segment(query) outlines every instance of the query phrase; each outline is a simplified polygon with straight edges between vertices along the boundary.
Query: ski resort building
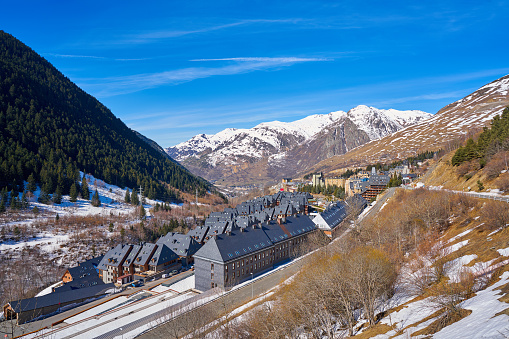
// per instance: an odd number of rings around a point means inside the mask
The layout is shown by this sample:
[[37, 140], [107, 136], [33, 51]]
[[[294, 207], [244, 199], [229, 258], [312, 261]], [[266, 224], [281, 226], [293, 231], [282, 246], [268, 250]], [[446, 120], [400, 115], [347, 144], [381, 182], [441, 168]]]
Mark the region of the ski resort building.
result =
[[236, 228], [223, 234], [215, 235], [194, 255], [195, 261], [195, 288], [202, 291], [217, 287], [227, 289], [266, 271], [273, 269], [275, 265], [289, 259], [300, 255], [304, 249], [303, 245], [310, 234], [318, 230], [309, 217], [305, 215], [296, 215], [298, 216], [285, 217], [244, 228]]

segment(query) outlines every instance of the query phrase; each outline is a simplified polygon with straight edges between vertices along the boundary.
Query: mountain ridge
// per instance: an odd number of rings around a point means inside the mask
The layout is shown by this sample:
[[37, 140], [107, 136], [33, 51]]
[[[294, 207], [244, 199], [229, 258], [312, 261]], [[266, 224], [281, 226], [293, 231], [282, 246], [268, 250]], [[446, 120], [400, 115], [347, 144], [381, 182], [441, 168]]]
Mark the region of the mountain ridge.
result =
[[[181, 162], [194, 173], [210, 180], [220, 180], [237, 175], [239, 172], [243, 172], [243, 178], [236, 178], [230, 181], [237, 183], [247, 182], [254, 178], [261, 180], [272, 180], [284, 176], [291, 176], [311, 165], [332, 155], [341, 154], [368, 141], [379, 138], [414, 123], [431, 118], [431, 114], [416, 110], [400, 111], [392, 109], [386, 110], [360, 105], [346, 112], [336, 111], [325, 114], [316, 114], [291, 122], [274, 121], [261, 123], [250, 129], [239, 129], [229, 128], [213, 135], [199, 134], [187, 141], [165, 149], [171, 157]], [[314, 150], [312, 157], [305, 154], [306, 145], [312, 145]], [[286, 165], [280, 166], [282, 158]], [[340, 138], [331, 137], [331, 132]], [[261, 162], [268, 165], [259, 167]], [[326, 152], [321, 151], [324, 146]], [[258, 173], [247, 173], [253, 171]]]

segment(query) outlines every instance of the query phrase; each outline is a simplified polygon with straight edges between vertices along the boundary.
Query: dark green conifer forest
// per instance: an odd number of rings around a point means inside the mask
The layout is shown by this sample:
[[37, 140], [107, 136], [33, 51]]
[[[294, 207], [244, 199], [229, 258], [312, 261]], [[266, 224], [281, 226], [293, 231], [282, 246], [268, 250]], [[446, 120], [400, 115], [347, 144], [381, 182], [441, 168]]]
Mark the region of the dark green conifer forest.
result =
[[203, 194], [209, 189], [209, 185], [204, 179], [194, 176], [184, 168], [152, 147], [138, 136], [96, 99], [79, 88], [47, 61], [10, 34], [0, 31], [0, 190], [5, 188], [16, 193], [35, 189], [36, 183], [44, 193], [43, 199], [49, 199], [49, 195], [57, 193], [56, 202], [63, 195], [72, 193], [73, 199], [89, 189], [81, 186], [80, 170], [121, 187], [142, 188], [145, 196], [168, 201], [177, 198], [175, 189]]

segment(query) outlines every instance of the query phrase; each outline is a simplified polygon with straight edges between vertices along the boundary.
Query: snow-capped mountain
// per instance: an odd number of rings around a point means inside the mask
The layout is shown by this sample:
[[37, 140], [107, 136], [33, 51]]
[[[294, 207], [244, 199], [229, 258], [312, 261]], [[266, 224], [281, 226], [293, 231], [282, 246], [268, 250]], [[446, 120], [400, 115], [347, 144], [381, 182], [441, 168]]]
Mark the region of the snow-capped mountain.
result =
[[[187, 141], [166, 149], [167, 153], [192, 171], [210, 180], [215, 180], [246, 170], [246, 164], [253, 164], [261, 161], [270, 164], [279, 163], [291, 154], [292, 162], [302, 160], [298, 154], [304, 154], [306, 159], [305, 163], [311, 165], [329, 156], [337, 154], [369, 141], [378, 139], [412, 124], [431, 118], [431, 114], [420, 111], [403, 111], [378, 109], [361, 105], [346, 112], [338, 111], [327, 114], [317, 114], [292, 122], [285, 122], [275, 121], [262, 123], [250, 129], [239, 129], [229, 128], [213, 135], [199, 134]], [[330, 147], [335, 141], [329, 137], [329, 133], [336, 134], [339, 128], [343, 137], [336, 140], [344, 145], [331, 152], [330, 148], [325, 152], [321, 152], [318, 145], [325, 143]], [[305, 154], [306, 145], [314, 144], [317, 150], [312, 154]], [[256, 172], [271, 170], [256, 165]], [[294, 154], [291, 152], [296, 149], [300, 150]], [[251, 175], [246, 175], [247, 182]], [[262, 178], [261, 172], [256, 176]], [[251, 171], [253, 167], [249, 166]]]
[[467, 96], [442, 108], [430, 119], [419, 121], [417, 123], [399, 130], [376, 141], [371, 141], [340, 157], [332, 157], [316, 165], [311, 171], [318, 169], [325, 172], [331, 172], [346, 166], [361, 166], [373, 163], [405, 158], [424, 151], [443, 149], [452, 149], [466, 137], [478, 131], [489, 124], [493, 117], [502, 113], [505, 108], [509, 106], [509, 74], [484, 86]]

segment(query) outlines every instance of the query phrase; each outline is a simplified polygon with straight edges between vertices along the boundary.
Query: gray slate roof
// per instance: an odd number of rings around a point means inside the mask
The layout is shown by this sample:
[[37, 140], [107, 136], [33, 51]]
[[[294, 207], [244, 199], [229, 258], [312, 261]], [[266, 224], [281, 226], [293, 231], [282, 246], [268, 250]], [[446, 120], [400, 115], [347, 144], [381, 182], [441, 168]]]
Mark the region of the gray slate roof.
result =
[[71, 290], [58, 293], [51, 293], [43, 296], [13, 301], [9, 302], [13, 310], [18, 313], [21, 312], [26, 312], [50, 306], [71, 302], [77, 300], [99, 296], [105, 294], [107, 290], [114, 288], [114, 283], [99, 285], [80, 289], [78, 290]]
[[209, 229], [209, 227], [207, 226], [198, 226], [187, 233], [187, 235], [192, 237], [198, 242], [203, 242], [207, 233]]
[[132, 245], [126, 245], [120, 244], [108, 251], [104, 256], [97, 268], [103, 270], [108, 270], [108, 265], [113, 266], [119, 266], [122, 261], [127, 254], [128, 254], [132, 247]]
[[134, 262], [135, 265], [138, 265], [143, 266], [147, 264], [151, 258], [152, 253], [156, 247], [156, 245], [151, 243], [144, 243]]
[[185, 235], [178, 233], [171, 232], [160, 238], [157, 242], [157, 244], [164, 244], [167, 246], [180, 257], [187, 257], [193, 255], [201, 246], [198, 242], [189, 235]]
[[123, 267], [128, 267], [132, 264], [133, 264], [140, 251], [142, 247], [143, 246], [137, 245], [133, 245], [133, 247], [131, 251], [127, 257], [123, 264]]
[[159, 244], [157, 249], [156, 250], [149, 263], [150, 266], [157, 266], [179, 258], [179, 256], [167, 246], [163, 243], [164, 244]]
[[243, 229], [236, 229], [229, 234], [222, 234], [211, 238], [195, 255], [194, 257], [224, 263], [271, 246], [280, 241], [309, 232], [317, 228], [308, 216], [298, 216], [296, 217], [287, 217], [285, 224], [279, 225], [275, 222], [262, 224], [261, 228], [256, 228], [250, 227]]
[[339, 203], [334, 204], [321, 213], [321, 215], [324, 220], [331, 229], [336, 227], [338, 225], [346, 218], [348, 214], [347, 211], [347, 205], [341, 202], [337, 202]]

